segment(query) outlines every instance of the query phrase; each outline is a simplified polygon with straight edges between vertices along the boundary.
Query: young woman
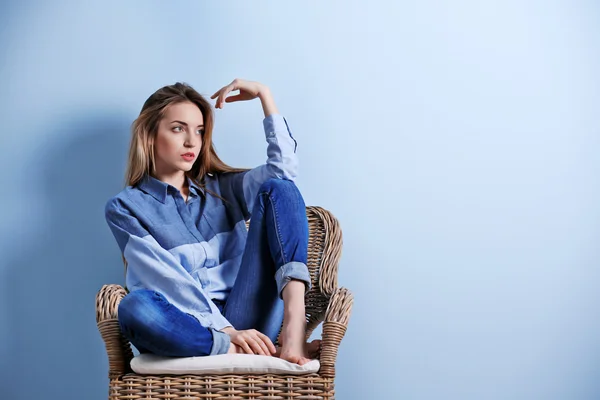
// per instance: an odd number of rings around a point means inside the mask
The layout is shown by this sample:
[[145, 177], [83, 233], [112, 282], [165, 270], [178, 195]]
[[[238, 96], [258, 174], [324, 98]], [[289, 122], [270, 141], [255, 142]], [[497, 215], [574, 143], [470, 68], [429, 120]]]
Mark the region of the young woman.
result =
[[[212, 95], [216, 108], [222, 109], [225, 103], [259, 98], [262, 104], [268, 157], [266, 163], [251, 169], [231, 168], [217, 156], [212, 141], [214, 118], [210, 103], [188, 84], [178, 83], [160, 88], [146, 100], [138, 117], [133, 123], [126, 175], [126, 187], [106, 203], [105, 217], [126, 262], [126, 286], [129, 292], [118, 307], [119, 324], [124, 335], [140, 352], [179, 357], [240, 353], [274, 356], [302, 365], [317, 355], [321, 341], [305, 342], [305, 312], [304, 297], [311, 284], [307, 263], [308, 227], [304, 200], [294, 182], [298, 169], [295, 140], [284, 117], [279, 114], [269, 88], [259, 82], [236, 79]], [[280, 347], [274, 346], [281, 324]], [[229, 93], [239, 89], [239, 94], [227, 97]]]

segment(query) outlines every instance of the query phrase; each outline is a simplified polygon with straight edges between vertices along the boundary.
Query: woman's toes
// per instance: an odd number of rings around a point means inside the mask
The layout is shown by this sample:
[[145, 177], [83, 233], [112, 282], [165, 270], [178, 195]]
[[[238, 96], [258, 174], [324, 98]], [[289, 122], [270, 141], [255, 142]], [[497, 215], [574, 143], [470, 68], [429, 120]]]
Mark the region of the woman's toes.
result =
[[298, 360], [298, 364], [302, 366], [303, 365], [311, 361], [311, 359], [305, 357], [301, 357], [299, 361]]
[[320, 339], [317, 339], [305, 344], [305, 352], [307, 356], [313, 359], [318, 357], [321, 347], [321, 343], [322, 343]]

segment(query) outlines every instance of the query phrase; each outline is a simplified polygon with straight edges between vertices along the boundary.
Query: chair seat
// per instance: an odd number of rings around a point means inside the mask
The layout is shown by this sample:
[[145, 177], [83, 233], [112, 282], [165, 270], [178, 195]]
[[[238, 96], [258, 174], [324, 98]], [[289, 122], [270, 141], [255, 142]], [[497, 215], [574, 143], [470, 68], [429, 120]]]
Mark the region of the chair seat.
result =
[[215, 375], [228, 374], [275, 374], [298, 375], [316, 373], [320, 367], [320, 360], [312, 360], [301, 366], [276, 357], [268, 356], [244, 354], [225, 354], [210, 356], [186, 357], [168, 357], [147, 353], [136, 355], [131, 361], [130, 365], [133, 371], [138, 374], [162, 375], [166, 374], [181, 375], [196, 375], [211, 374]]
[[309, 225], [308, 267], [310, 272], [312, 287], [305, 297], [306, 317], [307, 321], [306, 338], [322, 323], [322, 349], [319, 359], [302, 366], [271, 357], [239, 354], [183, 358], [168, 358], [145, 353], [134, 357], [131, 344], [122, 334], [118, 320], [118, 305], [128, 292], [119, 284], [107, 284], [102, 286], [96, 296], [96, 321], [107, 351], [108, 358], [109, 396], [110, 400], [125, 399], [159, 399], [238, 400], [279, 399], [334, 399], [336, 363], [339, 346], [346, 332], [353, 304], [353, 295], [348, 289], [338, 286], [338, 268], [342, 247], [342, 231], [336, 218], [326, 209], [316, 206], [306, 206]]

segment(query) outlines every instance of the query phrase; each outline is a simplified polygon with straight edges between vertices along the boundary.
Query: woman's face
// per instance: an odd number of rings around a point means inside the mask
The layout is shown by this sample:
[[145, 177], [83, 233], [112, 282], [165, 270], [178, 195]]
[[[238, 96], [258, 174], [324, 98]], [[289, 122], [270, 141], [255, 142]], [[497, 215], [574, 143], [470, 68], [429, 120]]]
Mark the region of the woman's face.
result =
[[[202, 144], [202, 138], [204, 131], [204, 125], [203, 116], [199, 108], [194, 104], [190, 102], [185, 102], [172, 105], [167, 107], [164, 117], [159, 124], [155, 145], [155, 151], [156, 169], [158, 174], [167, 174], [179, 171], [189, 171], [198, 158]], [[185, 158], [182, 155], [186, 153], [193, 153], [193, 157]]]

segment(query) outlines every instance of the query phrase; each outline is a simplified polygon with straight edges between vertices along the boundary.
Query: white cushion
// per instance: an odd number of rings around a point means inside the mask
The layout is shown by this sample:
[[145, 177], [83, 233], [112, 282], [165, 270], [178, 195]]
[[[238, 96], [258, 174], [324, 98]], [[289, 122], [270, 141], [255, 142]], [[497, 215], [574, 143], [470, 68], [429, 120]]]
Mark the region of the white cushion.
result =
[[189, 374], [197, 375], [206, 374], [290, 374], [297, 375], [315, 373], [320, 369], [320, 360], [312, 360], [301, 366], [276, 357], [246, 354], [225, 354], [209, 356], [185, 357], [168, 357], [147, 353], [136, 355], [132, 360], [130, 364], [133, 371], [139, 374], [174, 374], [178, 375]]

